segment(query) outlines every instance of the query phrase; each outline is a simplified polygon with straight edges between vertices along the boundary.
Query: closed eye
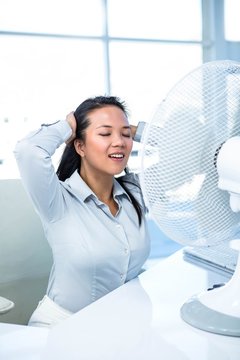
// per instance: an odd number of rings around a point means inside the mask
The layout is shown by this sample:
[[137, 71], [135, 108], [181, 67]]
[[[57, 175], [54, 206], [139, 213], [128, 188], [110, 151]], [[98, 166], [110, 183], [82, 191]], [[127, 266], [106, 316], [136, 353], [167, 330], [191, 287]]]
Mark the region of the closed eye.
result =
[[[105, 134], [102, 133], [98, 135], [103, 136], [109, 136], [112, 134], [110, 133], [103, 133]], [[129, 134], [122, 134], [123, 138], [124, 137], [130, 138], [132, 136]]]

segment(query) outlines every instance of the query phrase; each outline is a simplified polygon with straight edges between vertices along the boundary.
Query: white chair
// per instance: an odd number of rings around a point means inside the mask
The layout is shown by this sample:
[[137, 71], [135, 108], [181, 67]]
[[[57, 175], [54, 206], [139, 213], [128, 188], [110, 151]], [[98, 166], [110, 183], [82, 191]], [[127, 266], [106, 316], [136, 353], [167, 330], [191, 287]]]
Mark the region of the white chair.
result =
[[0, 322], [20, 324], [27, 324], [28, 321], [33, 311], [45, 293], [50, 270], [52, 263], [52, 256], [50, 248], [44, 236], [41, 223], [19, 179], [10, 179], [8, 180], [0, 180], [0, 282], [0, 296], [13, 302], [16, 305], [7, 311], [0, 313]]

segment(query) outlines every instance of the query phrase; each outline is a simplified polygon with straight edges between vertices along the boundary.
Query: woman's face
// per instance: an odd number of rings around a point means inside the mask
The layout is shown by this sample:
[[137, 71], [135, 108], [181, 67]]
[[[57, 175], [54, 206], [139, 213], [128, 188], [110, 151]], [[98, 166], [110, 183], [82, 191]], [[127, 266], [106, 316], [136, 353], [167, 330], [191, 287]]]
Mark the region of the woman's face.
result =
[[124, 169], [126, 167], [133, 143], [131, 132], [127, 117], [121, 109], [115, 106], [109, 105], [100, 109], [96, 109], [90, 112], [88, 116], [90, 124], [86, 130], [85, 141], [83, 144], [80, 140], [75, 140], [75, 147], [81, 158], [81, 173], [86, 171], [96, 175], [100, 174], [111, 175], [115, 175], [121, 173]]

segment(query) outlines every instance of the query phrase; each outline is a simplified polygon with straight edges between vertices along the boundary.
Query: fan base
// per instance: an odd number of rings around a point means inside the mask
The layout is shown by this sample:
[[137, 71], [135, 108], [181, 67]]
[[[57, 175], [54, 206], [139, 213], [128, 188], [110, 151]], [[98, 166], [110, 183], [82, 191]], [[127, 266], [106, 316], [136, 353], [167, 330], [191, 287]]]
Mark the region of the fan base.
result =
[[224, 314], [211, 309], [201, 303], [198, 298], [195, 296], [188, 300], [181, 308], [181, 316], [184, 321], [193, 326], [202, 330], [218, 334], [226, 335], [231, 336], [240, 337], [240, 318]]

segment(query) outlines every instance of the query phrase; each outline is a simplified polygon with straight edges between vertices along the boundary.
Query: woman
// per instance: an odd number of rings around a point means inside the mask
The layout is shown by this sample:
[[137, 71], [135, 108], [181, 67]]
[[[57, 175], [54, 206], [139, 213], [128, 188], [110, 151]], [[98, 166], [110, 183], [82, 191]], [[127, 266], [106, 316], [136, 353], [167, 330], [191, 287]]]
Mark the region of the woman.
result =
[[[129, 125], [125, 106], [117, 97], [99, 97], [86, 99], [77, 109], [63, 120], [50, 125], [42, 125], [41, 129], [30, 134], [16, 145], [15, 154], [24, 186], [29, 194], [41, 219], [45, 233], [53, 253], [53, 263], [46, 295], [40, 303], [28, 323], [36, 326], [51, 326], [64, 319], [138, 275], [149, 254], [149, 239], [144, 218], [145, 208], [137, 177], [133, 174], [116, 177], [126, 168], [133, 142], [132, 136], [137, 129]], [[51, 157], [59, 146], [65, 142], [66, 146], [56, 174], [51, 161]]]

